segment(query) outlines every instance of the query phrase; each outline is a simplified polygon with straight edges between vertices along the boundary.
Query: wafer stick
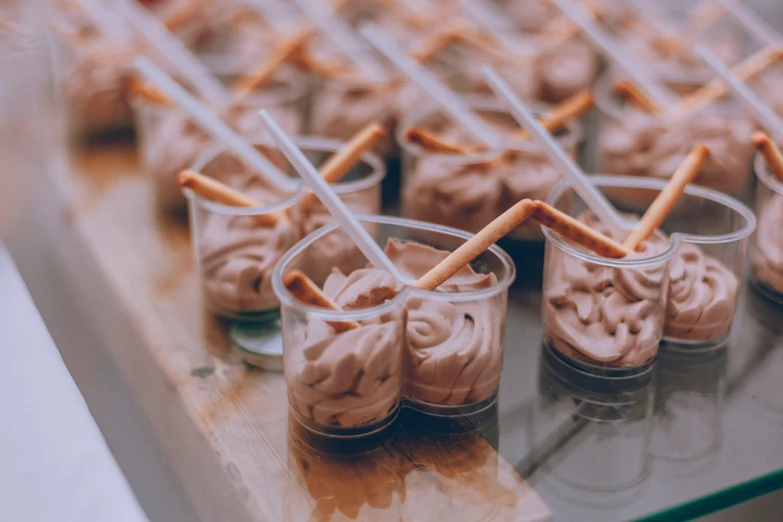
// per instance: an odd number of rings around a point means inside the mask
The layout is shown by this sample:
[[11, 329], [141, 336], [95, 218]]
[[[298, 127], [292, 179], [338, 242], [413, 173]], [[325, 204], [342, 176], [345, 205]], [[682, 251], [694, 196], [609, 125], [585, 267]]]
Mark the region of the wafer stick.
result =
[[406, 131], [405, 137], [410, 142], [430, 152], [438, 153], [461, 154], [470, 154], [476, 151], [475, 149], [464, 146], [460, 144], [449, 141], [442, 138], [433, 132], [420, 128], [415, 127]]
[[173, 104], [171, 100], [164, 94], [140, 79], [135, 77], [131, 79], [127, 89], [129, 95], [140, 96], [152, 102], [168, 106], [172, 106]]
[[[225, 205], [237, 207], [259, 207], [263, 204], [250, 198], [240, 191], [216, 180], [193, 171], [185, 170], [179, 173], [178, 179], [180, 186], [191, 189], [203, 198]], [[271, 226], [277, 223], [278, 221], [288, 219], [283, 211], [272, 213], [252, 216], [261, 226]]]
[[316, 60], [312, 58], [306, 53], [304, 49], [299, 49], [301, 50], [292, 57], [292, 61], [304, 70], [317, 75], [329, 77], [335, 77], [348, 74], [352, 71], [351, 67], [335, 62], [325, 62], [321, 60]]
[[613, 85], [613, 89], [616, 94], [627, 101], [632, 103], [646, 112], [653, 114], [657, 114], [660, 112], [659, 108], [642, 93], [628, 80], [621, 80]]
[[456, 39], [456, 31], [454, 27], [450, 27], [432, 35], [411, 52], [411, 56], [420, 63], [424, 63], [442, 51], [446, 47]]
[[[370, 149], [382, 138], [386, 135], [384, 127], [377, 123], [371, 123], [358, 132], [323, 164], [319, 170], [321, 175], [327, 183], [334, 183], [340, 180], [356, 163], [365, 152]], [[307, 213], [317, 199], [314, 193], [308, 193], [303, 196], [300, 204], [302, 209]]]
[[520, 224], [530, 218], [604, 257], [621, 258], [628, 255], [631, 251], [607, 237], [543, 202], [524, 199], [513, 206], [454, 251], [415, 283], [413, 287], [430, 290], [435, 289]]
[[[588, 91], [581, 91], [557, 105], [546, 115], [538, 120], [548, 132], [553, 133], [562, 128], [568, 121], [579, 117], [593, 107], [594, 103], [594, 96]], [[519, 139], [529, 139], [528, 133], [522, 129], [514, 133], [513, 137]]]
[[752, 136], [752, 140], [755, 147], [762, 156], [767, 164], [771, 172], [783, 183], [783, 154], [779, 148], [774, 143], [764, 131], [755, 131]]
[[686, 186], [691, 182], [709, 157], [710, 150], [703, 142], [694, 147], [677, 169], [665, 187], [654, 200], [635, 228], [624, 242], [622, 246], [634, 252], [642, 242], [649, 237], [664, 220], [682, 195]]
[[[335, 311], [341, 311], [341, 308], [333, 301], [305, 274], [298, 269], [294, 269], [283, 277], [283, 283], [288, 290], [299, 300], [310, 305]], [[331, 322], [326, 322], [334, 329], [336, 333], [340, 333], [357, 328], [359, 324], [353, 321], [343, 322]]]
[[200, 2], [193, 2], [183, 6], [175, 10], [162, 21], [167, 30], [173, 33], [192, 21], [197, 17], [202, 6]]
[[299, 52], [308, 41], [315, 33], [314, 28], [309, 28], [297, 31], [290, 35], [285, 37], [269, 59], [260, 66], [253, 74], [241, 77], [231, 88], [235, 99], [241, 98], [251, 91], [264, 85], [272, 76], [277, 69], [286, 61]]
[[[691, 113], [724, 96], [729, 92], [722, 79], [716, 79], [700, 88], [679, 102], [673, 114], [686, 114]], [[742, 81], [748, 81], [756, 76], [783, 57], [783, 50], [768, 47], [757, 52], [732, 68], [732, 73]]]

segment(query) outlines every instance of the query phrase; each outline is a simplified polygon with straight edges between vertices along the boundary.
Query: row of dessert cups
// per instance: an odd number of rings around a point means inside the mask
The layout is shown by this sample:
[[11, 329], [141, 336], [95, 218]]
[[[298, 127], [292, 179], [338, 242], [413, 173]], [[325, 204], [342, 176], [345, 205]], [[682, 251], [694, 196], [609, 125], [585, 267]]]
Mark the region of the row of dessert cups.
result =
[[[291, 247], [278, 249], [272, 284], [282, 317], [284, 366], [290, 402], [297, 418], [310, 430], [334, 436], [356, 436], [373, 432], [392, 422], [402, 403], [434, 415], [461, 415], [481, 411], [496, 399], [500, 382], [508, 288], [514, 279], [515, 268], [508, 255], [495, 245], [470, 264], [473, 273], [491, 275], [493, 282], [488, 287], [453, 293], [406, 288], [383, 304], [369, 308], [334, 311], [310, 306], [298, 300], [283, 284], [283, 278], [294, 270], [302, 271], [321, 287], [336, 269], [348, 275], [367, 266], [367, 261], [335, 223], [320, 227]], [[635, 259], [613, 260], [586, 253], [547, 229], [542, 311], [546, 341], [576, 365], [610, 377], [651, 368], [661, 342], [684, 349], [707, 349], [720, 345], [727, 338], [735, 310], [746, 244], [756, 224], [752, 211], [733, 198], [703, 187], [691, 186], [661, 227], [671, 234], [655, 255]], [[382, 248], [393, 238], [394, 249], [411, 241], [449, 252], [471, 237], [469, 233], [442, 226], [399, 218], [363, 215], [358, 218]], [[664, 186], [664, 181], [646, 178], [594, 176], [593, 181], [621, 211], [641, 213]], [[197, 254], [205, 283], [212, 275], [204, 270], [203, 225], [198, 225], [211, 213], [234, 217], [267, 214], [295, 205], [298, 195], [274, 205], [252, 209], [236, 209], [207, 202], [190, 193]], [[548, 202], [571, 216], [583, 216], [584, 204], [563, 182], [550, 193]], [[356, 322], [359, 328], [337, 334], [329, 324]], [[268, 313], [278, 306], [272, 297]], [[337, 188], [344, 200], [348, 191]]]

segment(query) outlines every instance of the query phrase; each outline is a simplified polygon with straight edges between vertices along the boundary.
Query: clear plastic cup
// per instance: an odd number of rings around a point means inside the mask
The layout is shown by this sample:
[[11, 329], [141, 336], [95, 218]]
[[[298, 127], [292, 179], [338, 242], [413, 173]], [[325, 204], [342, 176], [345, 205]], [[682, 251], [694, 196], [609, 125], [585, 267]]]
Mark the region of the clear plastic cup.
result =
[[[201, 152], [212, 145], [212, 139], [178, 107], [160, 104], [141, 97], [132, 99], [135, 113], [142, 167], [153, 180], [157, 207], [167, 212], [184, 211], [185, 201], [177, 183], [177, 174], [192, 164]], [[306, 125], [306, 109], [308, 94], [308, 88], [298, 75], [286, 75], [263, 90], [249, 95], [229, 110], [224, 119], [248, 141], [261, 141], [269, 138], [257, 114], [260, 109], [268, 109], [279, 123], [288, 133], [296, 135], [302, 132]]]
[[753, 239], [750, 250], [750, 260], [752, 271], [751, 281], [764, 294], [775, 301], [783, 303], [783, 232], [783, 184], [769, 169], [762, 156], [757, 155], [754, 164], [756, 176], [758, 180], [756, 191], [755, 210], [758, 221], [758, 229]]
[[[450, 119], [433, 105], [405, 116], [398, 129], [397, 142], [402, 151], [403, 171], [402, 212], [405, 217], [444, 225], [476, 233], [521, 199], [544, 199], [561, 177], [534, 142], [509, 139], [507, 151], [491, 150], [471, 155], [431, 153], [405, 139], [407, 131], [414, 127], [421, 127], [441, 133], [459, 132], [462, 137], [459, 141], [470, 143], [473, 137], [455, 128]], [[471, 98], [471, 107], [493, 125], [502, 129], [519, 130], [513, 118], [498, 102], [484, 98]], [[557, 135], [560, 145], [574, 157], [581, 138], [581, 125], [577, 122], [570, 122]], [[531, 222], [520, 225], [509, 236], [516, 239], [541, 239], [540, 227]]]
[[335, 76], [331, 77], [314, 79], [309, 130], [310, 134], [343, 140], [347, 140], [367, 125], [374, 122], [378, 122], [385, 126], [387, 131], [387, 138], [379, 143], [375, 150], [382, 156], [389, 157], [394, 154], [393, 132], [397, 110], [395, 102], [400, 83], [394, 78], [388, 81], [378, 82], [355, 76]]
[[[642, 176], [668, 180], [694, 145], [703, 141], [710, 149], [710, 157], [695, 179], [697, 184], [742, 197], [751, 185], [750, 167], [753, 150], [749, 137], [756, 125], [731, 100], [724, 102], [714, 102], [704, 109], [677, 122], [668, 122], [659, 117], [625, 105], [611, 90], [616, 77], [609, 72], [600, 79], [596, 88], [596, 105], [600, 114], [598, 132], [594, 134], [595, 171], [608, 174]], [[695, 83], [687, 87], [697, 87]]]
[[[668, 345], [690, 348], [709, 348], [723, 343], [729, 334], [736, 310], [748, 238], [755, 228], [755, 218], [752, 211], [738, 200], [717, 191], [689, 184], [682, 196], [659, 228], [679, 245], [670, 265], [669, 280], [663, 337]], [[665, 186], [665, 181], [649, 178], [610, 176], [592, 176], [593, 183], [600, 188], [620, 211], [640, 216]], [[575, 205], [576, 211], [581, 212], [585, 205], [561, 184], [547, 198], [551, 205]]]
[[532, 460], [538, 459], [542, 468], [546, 470], [542, 484], [566, 497], [599, 504], [618, 502], [632, 495], [650, 471], [649, 454], [653, 399], [653, 366], [624, 371], [614, 368], [605, 368], [598, 374], [592, 368], [574, 360], [544, 341], [542, 348], [538, 378], [538, 394], [533, 403], [530, 427], [530, 439], [533, 445]]
[[[645, 256], [620, 259], [612, 259], [599, 256], [575, 246], [550, 229], [542, 227], [546, 239], [543, 282], [542, 319], [546, 342], [560, 352], [581, 364], [602, 372], [605, 368], [635, 369], [649, 367], [657, 354], [660, 342], [663, 337], [669, 274], [680, 243], [675, 239], [670, 242], [662, 240], [653, 248], [649, 246]], [[560, 183], [549, 197], [549, 204], [576, 218], [584, 217], [587, 207], [565, 183]], [[595, 225], [596, 219], [590, 218], [589, 225]]]
[[54, 32], [58, 44], [56, 48], [58, 64], [57, 78], [67, 115], [68, 130], [74, 138], [93, 137], [98, 135], [131, 128], [133, 123], [131, 108], [127, 99], [127, 88], [132, 75], [132, 63], [134, 54], [139, 51], [132, 44], [116, 45], [106, 41], [93, 30], [89, 30], [85, 27], [73, 27], [73, 33]]
[[[194, 253], [202, 280], [207, 303], [219, 315], [236, 320], [251, 321], [266, 321], [276, 318], [279, 303], [272, 289], [271, 275], [275, 264], [283, 254], [306, 234], [318, 229], [329, 221], [328, 213], [317, 199], [305, 212], [298, 203], [307, 190], [303, 188], [295, 193], [285, 194], [266, 189], [256, 176], [252, 174], [230, 153], [219, 147], [213, 147], [203, 153], [193, 165], [192, 169], [243, 190], [247, 195], [266, 204], [259, 207], [249, 208], [231, 207], [203, 199], [187, 188], [184, 192], [188, 200], [192, 236], [194, 240]], [[366, 152], [360, 161], [333, 188], [353, 212], [376, 212], [380, 211], [381, 191], [380, 186], [385, 174], [384, 166], [378, 157]], [[341, 146], [341, 142], [318, 138], [297, 138], [295, 142], [315, 165], [319, 166]], [[268, 144], [259, 144], [255, 147], [283, 169], [295, 176], [277, 148]], [[284, 210], [289, 216], [273, 225], [258, 222], [257, 216], [268, 216]], [[318, 258], [339, 252], [339, 246], [325, 241], [319, 244]]]
[[[302, 270], [330, 296], [335, 296], [340, 277], [332, 273], [332, 267], [347, 275], [366, 267], [368, 262], [337, 224], [333, 223], [309, 235], [283, 256], [275, 270], [273, 285], [281, 303], [284, 367], [291, 405], [299, 421], [315, 432], [335, 436], [353, 436], [373, 433], [391, 422], [404, 397], [407, 405], [419, 411], [442, 416], [453, 416], [480, 412], [496, 401], [502, 367], [507, 291], [515, 276], [514, 264], [500, 248], [493, 246], [471, 263], [475, 285], [458, 292], [427, 291], [406, 287], [380, 305], [368, 308], [333, 311], [306, 305], [289, 292], [283, 284], [283, 277], [294, 269]], [[398, 218], [362, 215], [357, 217], [382, 247], [393, 239], [390, 255], [412, 248], [415, 267], [407, 269], [414, 278], [435, 265], [419, 256], [418, 246], [404, 247], [409, 241], [449, 251], [455, 242], [465, 242], [471, 235], [454, 229]], [[319, 260], [318, 269], [313, 271], [312, 257], [323, 252], [318, 244], [325, 241], [343, 244], [343, 253]], [[360, 322], [360, 327], [338, 334], [325, 323]]]
[[457, 92], [476, 95], [491, 93], [483, 78], [481, 71], [483, 64], [489, 63], [505, 78], [514, 92], [522, 99], [537, 100], [548, 103], [559, 103], [581, 91], [590, 89], [599, 71], [599, 61], [596, 52], [585, 42], [579, 38], [558, 41], [542, 36], [525, 32], [520, 34], [529, 48], [529, 52], [513, 60], [463, 45], [457, 47], [456, 52], [443, 64], [441, 76]]

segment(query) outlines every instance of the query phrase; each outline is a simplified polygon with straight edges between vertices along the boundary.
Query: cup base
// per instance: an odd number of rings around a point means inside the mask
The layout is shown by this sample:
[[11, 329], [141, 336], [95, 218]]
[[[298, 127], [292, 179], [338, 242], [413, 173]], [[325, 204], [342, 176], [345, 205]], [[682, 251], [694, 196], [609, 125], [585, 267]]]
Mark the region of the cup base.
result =
[[775, 288], [754, 276], [749, 278], [751, 283], [758, 292], [767, 298], [779, 304], [783, 304], [783, 294]]
[[727, 333], [719, 338], [708, 340], [700, 340], [696, 341], [664, 337], [660, 344], [660, 349], [669, 351], [670, 352], [679, 351], [702, 352], [726, 348], [728, 340], [729, 334]]
[[335, 426], [318, 423], [300, 414], [293, 406], [289, 404], [289, 410], [292, 417], [304, 428], [312, 435], [313, 439], [319, 446], [330, 440], [354, 440], [383, 434], [393, 424], [398, 415], [401, 407], [398, 405], [384, 418], [380, 420], [359, 426], [351, 427]]
[[552, 364], [589, 379], [621, 380], [626, 383], [638, 379], [646, 383], [648, 379], [653, 368], [656, 358], [655, 356], [639, 366], [616, 366], [595, 362], [581, 358], [577, 358], [565, 353], [555, 345], [553, 341], [545, 336], [544, 339], [545, 355]]
[[229, 332], [229, 337], [235, 349], [239, 351], [244, 362], [252, 366], [273, 371], [283, 371], [283, 346], [282, 333], [279, 320], [278, 321], [257, 324], [245, 323], [237, 323], [232, 326]]
[[489, 397], [479, 402], [467, 405], [442, 405], [423, 402], [411, 397], [404, 399], [405, 406], [422, 413], [437, 417], [464, 417], [478, 414], [492, 407], [497, 400], [498, 392], [496, 389]]

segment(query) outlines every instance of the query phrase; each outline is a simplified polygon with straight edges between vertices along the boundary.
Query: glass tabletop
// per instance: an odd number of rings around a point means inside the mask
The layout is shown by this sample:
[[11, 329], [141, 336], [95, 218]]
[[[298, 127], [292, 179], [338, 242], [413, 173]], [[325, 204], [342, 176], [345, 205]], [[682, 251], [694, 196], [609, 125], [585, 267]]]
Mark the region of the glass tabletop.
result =
[[724, 345], [705, 351], [676, 351], [662, 346], [653, 368], [622, 379], [598, 378], [572, 365], [543, 343], [540, 314], [542, 245], [512, 246], [519, 276], [509, 298], [504, 369], [500, 388], [497, 425], [487, 424], [477, 427], [511, 465], [528, 481], [549, 506], [556, 520], [665, 520], [688, 519], [721, 509], [783, 487], [783, 387], [779, 375], [783, 375], [783, 309], [746, 284], [730, 338]]

